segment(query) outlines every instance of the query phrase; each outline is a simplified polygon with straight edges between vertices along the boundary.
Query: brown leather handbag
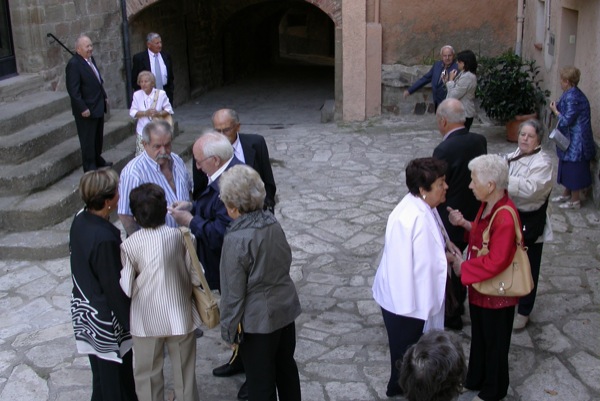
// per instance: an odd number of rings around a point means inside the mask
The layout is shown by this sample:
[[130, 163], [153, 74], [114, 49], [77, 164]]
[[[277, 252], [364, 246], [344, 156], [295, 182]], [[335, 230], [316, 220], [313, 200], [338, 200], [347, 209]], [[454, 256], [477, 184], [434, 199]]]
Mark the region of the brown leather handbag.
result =
[[493, 214], [488, 227], [484, 230], [482, 248], [480, 249], [473, 247], [473, 250], [477, 251], [477, 256], [483, 256], [489, 253], [488, 245], [489, 241], [489, 231], [496, 214], [501, 210], [506, 209], [511, 213], [514, 223], [517, 248], [513, 259], [509, 266], [500, 274], [487, 280], [477, 283], [473, 283], [472, 287], [479, 292], [485, 295], [494, 296], [521, 297], [527, 295], [533, 290], [534, 284], [529, 261], [523, 242], [522, 234], [519, 225], [517, 217], [514, 210], [507, 206], [502, 206]]

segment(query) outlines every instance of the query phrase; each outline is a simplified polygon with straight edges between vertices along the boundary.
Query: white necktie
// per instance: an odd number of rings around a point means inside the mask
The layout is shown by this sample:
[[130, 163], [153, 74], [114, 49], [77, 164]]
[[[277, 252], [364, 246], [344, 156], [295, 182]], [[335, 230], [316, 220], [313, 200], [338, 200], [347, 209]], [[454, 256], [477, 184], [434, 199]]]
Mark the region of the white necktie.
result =
[[158, 53], [153, 56], [155, 57], [154, 64], [155, 74], [156, 88], [159, 89], [163, 89], [163, 80]]

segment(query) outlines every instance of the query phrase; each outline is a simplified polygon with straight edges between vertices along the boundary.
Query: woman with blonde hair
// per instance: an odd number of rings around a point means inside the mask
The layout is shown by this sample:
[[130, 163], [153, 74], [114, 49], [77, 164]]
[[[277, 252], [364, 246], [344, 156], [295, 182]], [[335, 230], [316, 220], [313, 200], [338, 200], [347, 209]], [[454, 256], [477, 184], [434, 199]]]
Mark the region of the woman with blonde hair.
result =
[[75, 217], [71, 227], [69, 244], [71, 269], [73, 286], [71, 304], [71, 313], [77, 348], [80, 354], [87, 354], [91, 365], [93, 386], [91, 399], [109, 401], [137, 401], [132, 366], [132, 339], [129, 329], [130, 300], [120, 288], [119, 282], [121, 266], [120, 251], [121, 240], [119, 231], [109, 220], [110, 216], [116, 209], [119, 198], [119, 175], [112, 169], [100, 169], [86, 172], [80, 180], [79, 192], [85, 206]]
[[552, 198], [552, 202], [561, 202], [558, 208], [567, 209], [579, 209], [581, 205], [581, 191], [593, 184], [590, 169], [590, 161], [594, 159], [596, 151], [592, 130], [590, 104], [586, 96], [577, 86], [580, 79], [580, 70], [571, 66], [560, 69], [560, 82], [563, 93], [557, 102], [551, 102], [550, 107], [553, 113], [558, 119], [557, 129], [571, 141], [568, 148], [563, 151], [557, 147], [556, 151], [559, 161], [558, 167], [557, 182], [565, 188], [562, 194]]

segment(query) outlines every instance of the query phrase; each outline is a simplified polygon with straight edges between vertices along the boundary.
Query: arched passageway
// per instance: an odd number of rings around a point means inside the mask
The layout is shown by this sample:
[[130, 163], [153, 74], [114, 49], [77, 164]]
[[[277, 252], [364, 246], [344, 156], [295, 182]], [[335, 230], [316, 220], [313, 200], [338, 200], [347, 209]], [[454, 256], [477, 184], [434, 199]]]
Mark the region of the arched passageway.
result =
[[[149, 5], [130, 17], [131, 54], [144, 49], [144, 38], [147, 32], [154, 31], [159, 32], [163, 39], [164, 49], [170, 52], [175, 63], [175, 103], [179, 104], [222, 86], [241, 84], [247, 80], [268, 78], [281, 81], [281, 89], [290, 88], [289, 96], [279, 97], [293, 102], [295, 83], [300, 84], [303, 90], [309, 90], [311, 86], [319, 87], [320, 104], [334, 97], [335, 59], [336, 46], [335, 41], [336, 27], [331, 17], [315, 5], [303, 0], [240, 0], [227, 2], [209, 1], [176, 0], [172, 1], [159, 1]], [[328, 94], [323, 96], [323, 86], [329, 88]]]

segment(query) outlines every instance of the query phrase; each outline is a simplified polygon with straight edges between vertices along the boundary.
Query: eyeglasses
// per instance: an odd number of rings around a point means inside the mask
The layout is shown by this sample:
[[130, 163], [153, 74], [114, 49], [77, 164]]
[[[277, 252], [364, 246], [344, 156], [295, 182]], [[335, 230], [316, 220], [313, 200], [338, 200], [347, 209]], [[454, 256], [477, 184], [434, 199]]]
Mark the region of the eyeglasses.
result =
[[237, 126], [233, 125], [226, 128], [219, 129], [215, 129], [216, 131], [221, 133], [223, 134], [228, 133], [235, 129], [235, 127]]
[[201, 160], [196, 162], [198, 164], [200, 164], [213, 157], [215, 157], [214, 154], [213, 156], [209, 156]]

